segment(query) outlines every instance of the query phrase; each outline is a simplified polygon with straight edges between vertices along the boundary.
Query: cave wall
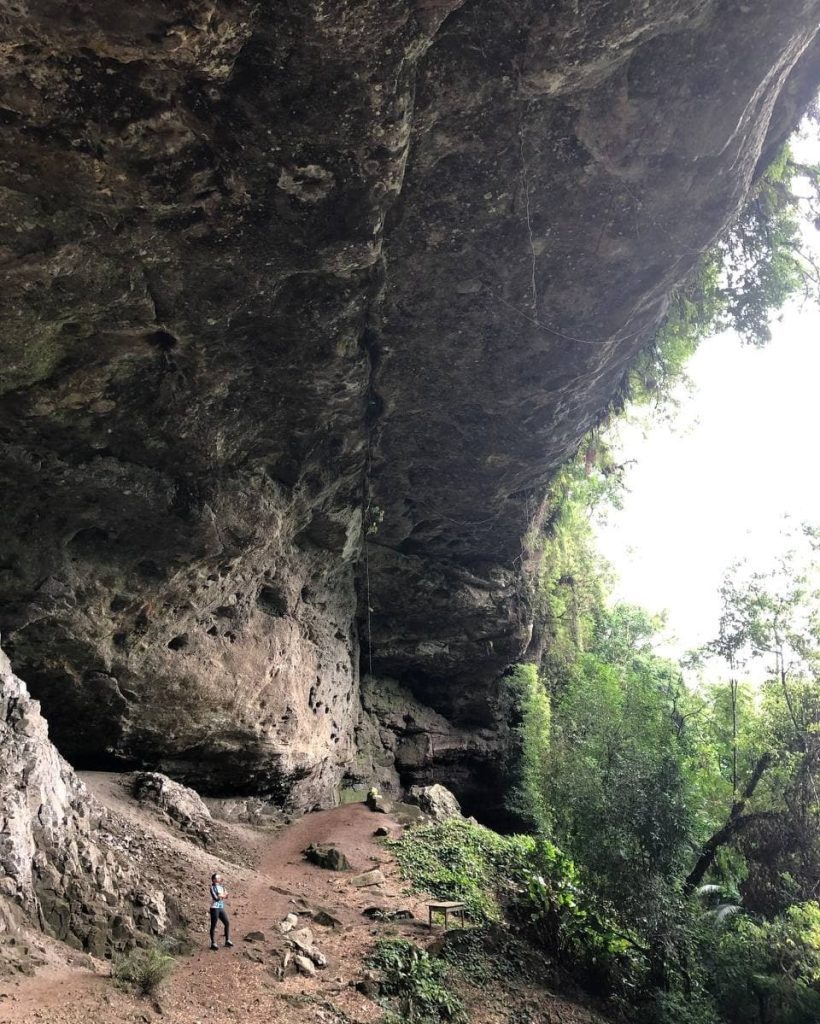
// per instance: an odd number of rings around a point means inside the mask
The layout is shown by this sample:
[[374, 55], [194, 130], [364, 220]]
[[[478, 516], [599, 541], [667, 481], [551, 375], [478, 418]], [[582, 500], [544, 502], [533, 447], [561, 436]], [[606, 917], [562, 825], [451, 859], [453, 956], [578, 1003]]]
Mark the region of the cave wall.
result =
[[256, 788], [300, 808], [331, 802], [343, 776], [356, 777], [366, 725], [359, 692], [359, 660], [476, 735], [490, 724], [492, 682], [529, 644], [532, 626], [520, 538], [537, 516], [546, 481], [608, 404], [632, 358], [663, 315], [668, 295], [741, 204], [759, 168], [789, 131], [819, 83], [818, 0], [752, 6], [720, 0], [660, 0], [656, 4], [410, 0], [254, 4], [240, 0], [150, 0], [135, 7], [1, 1], [0, 253], [7, 297], [0, 327], [0, 629], [15, 665], [42, 703], [58, 746], [77, 765], [148, 764], [215, 794]]
[[24, 684], [12, 671], [7, 656], [0, 650], [0, 891], [0, 938], [13, 937], [21, 927], [32, 926], [98, 957], [165, 931], [170, 920], [163, 893], [155, 887], [147, 889], [135, 859], [136, 850], [116, 839], [109, 827], [109, 813], [98, 805], [49, 740], [47, 728], [36, 701], [31, 699]]

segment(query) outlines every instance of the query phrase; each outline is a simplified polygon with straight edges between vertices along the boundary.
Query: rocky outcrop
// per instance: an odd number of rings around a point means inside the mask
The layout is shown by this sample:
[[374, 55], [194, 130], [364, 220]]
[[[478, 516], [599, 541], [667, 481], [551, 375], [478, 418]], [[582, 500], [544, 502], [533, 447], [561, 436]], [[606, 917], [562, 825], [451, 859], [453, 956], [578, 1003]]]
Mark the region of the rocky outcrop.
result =
[[459, 819], [463, 817], [460, 805], [454, 794], [445, 787], [439, 784], [435, 784], [428, 786], [411, 786], [406, 797], [408, 802], [416, 805], [435, 822], [443, 822], [454, 818]]
[[[78, 766], [151, 767], [218, 796], [257, 790], [298, 809], [330, 803], [342, 777], [358, 770], [357, 735], [368, 744], [359, 701], [359, 632], [369, 673], [397, 680], [463, 731], [486, 728], [491, 682], [530, 642], [531, 618], [520, 538], [538, 515], [544, 483], [610, 401], [631, 359], [663, 315], [668, 295], [726, 223], [818, 84], [818, 0], [740, 6], [730, 0], [662, 0], [656, 4], [406, 0], [253, 4], [244, 0], [147, 0], [132, 9], [104, 0], [81, 13], [40, 0], [21, 6], [2, 1], [1, 256], [9, 297], [0, 334], [0, 475], [5, 513], [0, 531], [0, 624], [19, 670], [43, 704], [59, 749]], [[402, 758], [412, 741], [390, 728]]]
[[25, 924], [37, 927], [75, 947], [99, 956], [130, 944], [139, 938], [164, 932], [168, 922], [163, 894], [142, 889], [137, 867], [109, 829], [108, 812], [99, 807], [49, 741], [46, 724], [22, 681], [13, 674], [7, 658], [0, 650], [0, 932]]
[[347, 772], [346, 783], [356, 788], [375, 782], [382, 791], [396, 797], [411, 785], [442, 781], [461, 792], [472, 807], [474, 798], [480, 800], [488, 782], [493, 782], [499, 757], [500, 734], [493, 728], [461, 729], [414, 697], [410, 691], [394, 680], [364, 676], [361, 688], [362, 714], [356, 733], [357, 759]]
[[196, 792], [175, 782], [160, 773], [148, 772], [139, 772], [134, 775], [133, 786], [134, 796], [142, 803], [152, 804], [168, 819], [186, 834], [206, 844], [213, 838], [215, 827], [210, 811]]

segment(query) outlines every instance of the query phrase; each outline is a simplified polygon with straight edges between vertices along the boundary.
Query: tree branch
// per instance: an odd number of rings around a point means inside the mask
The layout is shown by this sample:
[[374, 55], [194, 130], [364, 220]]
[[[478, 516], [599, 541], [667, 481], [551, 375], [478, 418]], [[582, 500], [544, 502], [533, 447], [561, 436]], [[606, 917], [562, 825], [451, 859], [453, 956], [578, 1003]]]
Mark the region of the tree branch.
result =
[[690, 895], [700, 884], [704, 876], [713, 863], [719, 848], [727, 844], [741, 831], [755, 821], [777, 817], [777, 812], [759, 812], [743, 815], [747, 803], [753, 795], [761, 778], [773, 761], [773, 756], [766, 751], [758, 760], [739, 799], [734, 802], [726, 824], [711, 836], [703, 846], [697, 861], [685, 881], [683, 889], [685, 895]]

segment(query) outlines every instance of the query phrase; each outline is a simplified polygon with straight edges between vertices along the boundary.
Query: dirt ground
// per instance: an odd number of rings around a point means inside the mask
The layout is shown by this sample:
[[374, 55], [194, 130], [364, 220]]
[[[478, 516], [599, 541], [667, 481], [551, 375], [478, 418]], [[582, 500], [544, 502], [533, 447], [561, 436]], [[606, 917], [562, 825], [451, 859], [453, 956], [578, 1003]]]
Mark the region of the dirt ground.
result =
[[[167, 1024], [268, 1024], [282, 1020], [295, 1024], [347, 1022], [366, 1024], [380, 1020], [382, 1008], [355, 989], [368, 952], [379, 936], [401, 936], [427, 945], [441, 930], [428, 931], [425, 901], [408, 894], [388, 849], [372, 836], [376, 826], [387, 825], [396, 836], [402, 830], [396, 821], [357, 803], [307, 815], [279, 831], [232, 825], [220, 826], [220, 858], [194, 844], [130, 799], [115, 776], [88, 774], [83, 777], [97, 797], [150, 837], [151, 867], [188, 919], [194, 952], [182, 956], [155, 998], [137, 998], [117, 988], [110, 979], [110, 965], [66, 950], [57, 943], [35, 939], [43, 966], [31, 977], [0, 978], [0, 1024], [91, 1024], [144, 1024], [155, 1021]], [[298, 975], [279, 980], [276, 972], [287, 944], [278, 927], [285, 915], [300, 908], [300, 900], [313, 909], [323, 908], [340, 921], [338, 928], [319, 927], [305, 915], [300, 921], [312, 928], [316, 946], [328, 957], [328, 965], [311, 979]], [[592, 1024], [601, 1020], [588, 1010], [546, 992], [520, 990], [519, 1019], [556, 1024]], [[310, 843], [331, 842], [345, 854], [356, 872], [380, 866], [386, 882], [361, 889], [351, 885], [351, 874], [328, 871], [310, 864], [301, 853]], [[214, 870], [224, 875], [235, 946], [210, 952], [208, 932], [208, 883]], [[508, 993], [473, 993], [471, 1019], [477, 1024], [497, 1024], [514, 1019]], [[372, 905], [412, 911], [414, 919], [394, 923], [372, 923], [361, 912]], [[247, 941], [244, 936], [262, 931], [265, 940]]]

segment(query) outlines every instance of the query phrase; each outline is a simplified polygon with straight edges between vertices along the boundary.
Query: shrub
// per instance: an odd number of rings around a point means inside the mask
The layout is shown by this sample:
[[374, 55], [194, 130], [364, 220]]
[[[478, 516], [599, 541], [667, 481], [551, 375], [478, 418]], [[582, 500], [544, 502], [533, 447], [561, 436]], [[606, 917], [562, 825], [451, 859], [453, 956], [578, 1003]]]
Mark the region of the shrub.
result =
[[112, 977], [116, 983], [122, 987], [131, 988], [141, 995], [152, 995], [172, 971], [176, 961], [161, 945], [155, 945], [148, 948], [135, 948], [115, 960], [112, 969]]
[[713, 957], [713, 986], [716, 1000], [725, 1019], [736, 1024], [769, 1024], [772, 1020], [784, 1024], [815, 1024], [820, 1018], [820, 906], [816, 902], [792, 906], [787, 912], [769, 921], [736, 915], [718, 934]]
[[472, 920], [480, 924], [501, 921], [507, 916], [546, 951], [561, 956], [568, 966], [588, 967], [594, 963], [597, 975], [610, 963], [623, 975], [632, 975], [641, 967], [640, 958], [626, 928], [620, 928], [602, 906], [598, 906], [583, 892], [575, 865], [549, 840], [527, 836], [502, 836], [482, 826], [456, 819], [408, 830], [402, 838], [391, 842], [400, 870], [414, 891], [429, 893], [438, 898], [463, 901]]
[[438, 1024], [445, 1021], [454, 1024], [466, 1024], [468, 1018], [462, 1000], [446, 987], [448, 968], [446, 963], [429, 955], [426, 951], [405, 940], [387, 939], [378, 942], [368, 964], [384, 972], [380, 990], [385, 999], [398, 1001], [398, 1012], [388, 1014], [386, 1021], [407, 1024]]
[[514, 820], [528, 830], [544, 830], [549, 822], [545, 800], [546, 786], [545, 772], [547, 767], [550, 737], [550, 702], [546, 689], [539, 677], [536, 665], [515, 665], [502, 681], [499, 697], [499, 710], [501, 718], [510, 724], [511, 733], [505, 767], [506, 783], [505, 807]]
[[395, 852], [402, 875], [415, 891], [428, 893], [440, 899], [464, 901], [469, 917], [478, 922], [501, 920], [501, 910], [497, 897], [496, 868], [507, 840], [488, 829], [459, 819], [453, 819], [445, 822], [408, 830], [402, 838], [389, 843]]

